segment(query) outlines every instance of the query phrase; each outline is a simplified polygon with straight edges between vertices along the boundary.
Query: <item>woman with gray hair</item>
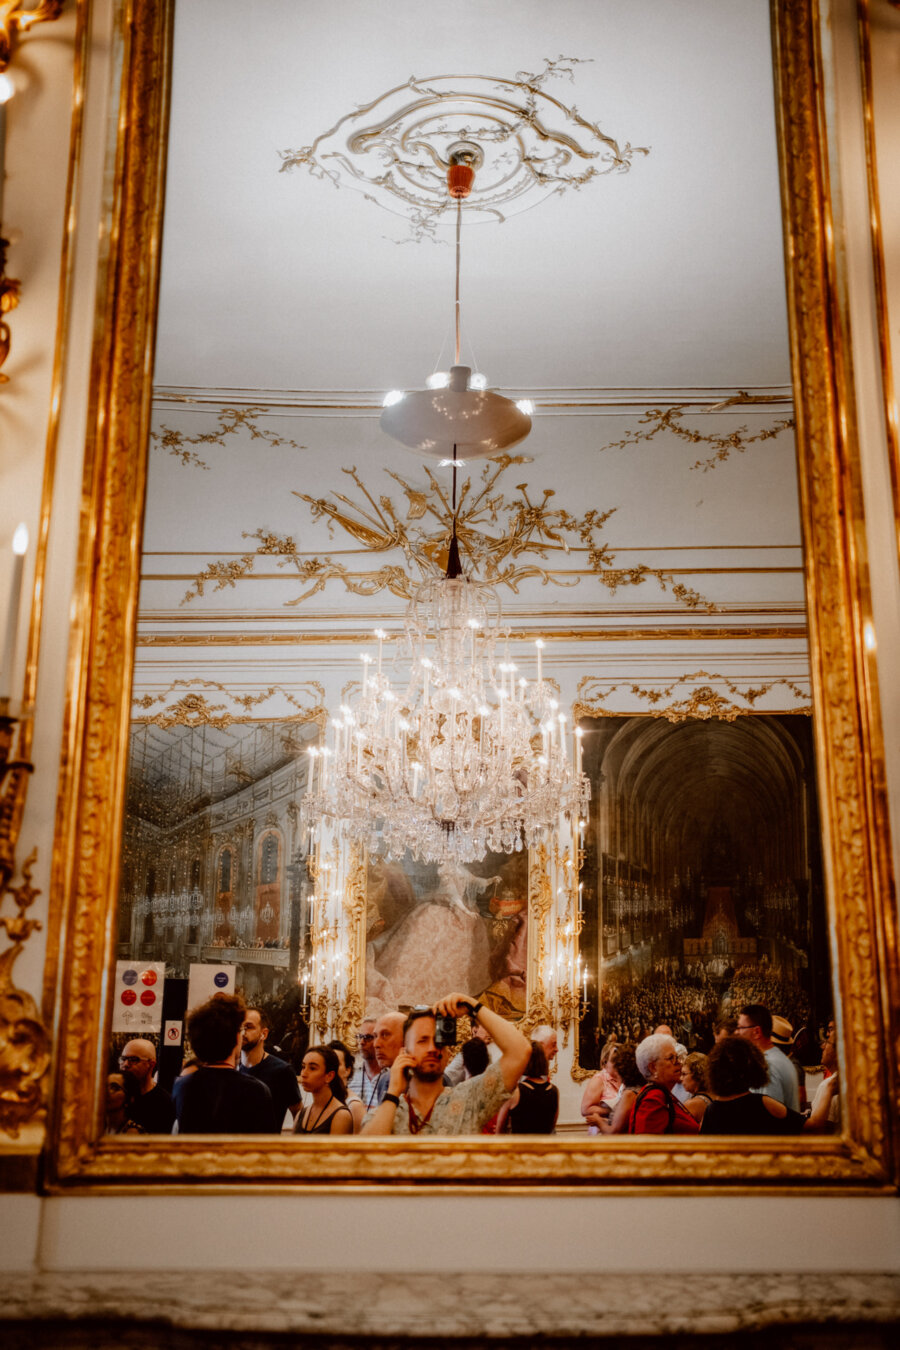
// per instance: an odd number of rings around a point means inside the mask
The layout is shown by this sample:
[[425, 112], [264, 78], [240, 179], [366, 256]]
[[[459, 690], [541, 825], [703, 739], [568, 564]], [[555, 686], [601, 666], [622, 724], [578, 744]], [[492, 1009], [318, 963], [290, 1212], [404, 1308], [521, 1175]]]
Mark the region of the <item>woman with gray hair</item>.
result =
[[637, 1065], [647, 1082], [635, 1099], [628, 1124], [628, 1133], [640, 1134], [697, 1133], [700, 1125], [672, 1094], [672, 1089], [681, 1079], [681, 1069], [675, 1041], [672, 1036], [657, 1033], [643, 1039], [636, 1049]]

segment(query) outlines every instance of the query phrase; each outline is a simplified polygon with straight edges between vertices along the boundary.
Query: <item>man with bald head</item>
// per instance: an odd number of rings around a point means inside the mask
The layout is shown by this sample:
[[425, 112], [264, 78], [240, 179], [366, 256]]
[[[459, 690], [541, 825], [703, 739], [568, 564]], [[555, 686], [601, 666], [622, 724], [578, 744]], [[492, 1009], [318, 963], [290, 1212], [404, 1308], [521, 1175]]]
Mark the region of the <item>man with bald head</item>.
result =
[[380, 1016], [375, 1025], [375, 1055], [380, 1070], [389, 1070], [403, 1047], [403, 1031], [405, 1019], [404, 1014], [397, 1012], [391, 1012]]
[[139, 1038], [127, 1042], [120, 1053], [119, 1063], [129, 1100], [128, 1115], [148, 1133], [159, 1134], [170, 1134], [175, 1120], [175, 1108], [171, 1096], [157, 1085], [153, 1077], [157, 1059], [156, 1048], [150, 1040]]

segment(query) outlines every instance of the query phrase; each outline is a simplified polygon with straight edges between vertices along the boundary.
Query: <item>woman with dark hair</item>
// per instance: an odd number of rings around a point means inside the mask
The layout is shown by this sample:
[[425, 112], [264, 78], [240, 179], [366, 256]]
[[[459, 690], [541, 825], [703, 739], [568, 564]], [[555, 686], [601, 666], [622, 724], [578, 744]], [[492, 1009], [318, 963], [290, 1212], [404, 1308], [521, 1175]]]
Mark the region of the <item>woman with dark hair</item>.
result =
[[349, 1084], [355, 1068], [355, 1057], [347, 1045], [339, 1040], [334, 1040], [328, 1043], [328, 1048], [334, 1050], [340, 1062], [339, 1073], [340, 1078], [346, 1090], [345, 1103], [350, 1111], [353, 1122], [353, 1132], [358, 1133], [361, 1129], [365, 1114], [365, 1107], [359, 1095], [350, 1091]]
[[539, 1042], [531, 1041], [531, 1054], [523, 1075], [513, 1094], [498, 1114], [497, 1133], [508, 1132], [515, 1134], [549, 1134], [554, 1132], [559, 1108], [559, 1091], [549, 1080], [549, 1066], [543, 1046]]
[[708, 1060], [705, 1054], [694, 1052], [685, 1057], [682, 1067], [682, 1085], [691, 1096], [684, 1104], [689, 1113], [701, 1122], [705, 1112], [712, 1099], [708, 1090]]
[[340, 1075], [340, 1062], [336, 1051], [328, 1046], [310, 1047], [304, 1056], [300, 1076], [300, 1086], [313, 1098], [311, 1103], [298, 1117], [293, 1132], [300, 1134], [352, 1134], [353, 1120], [349, 1108], [345, 1105], [346, 1089]]
[[621, 1133], [626, 1130], [634, 1103], [645, 1082], [644, 1078], [637, 1066], [634, 1046], [629, 1044], [616, 1044], [607, 1063], [607, 1069], [612, 1065], [621, 1082], [619, 1097], [608, 1115], [598, 1114], [596, 1121], [598, 1131], [603, 1134], [612, 1134]]
[[768, 1082], [768, 1069], [763, 1055], [754, 1043], [741, 1036], [726, 1037], [712, 1048], [708, 1062], [710, 1088], [715, 1097], [704, 1113], [701, 1128], [704, 1133], [747, 1134], [794, 1134], [805, 1130], [821, 1132], [826, 1126], [832, 1093], [825, 1094], [813, 1113], [808, 1118], [759, 1091]]

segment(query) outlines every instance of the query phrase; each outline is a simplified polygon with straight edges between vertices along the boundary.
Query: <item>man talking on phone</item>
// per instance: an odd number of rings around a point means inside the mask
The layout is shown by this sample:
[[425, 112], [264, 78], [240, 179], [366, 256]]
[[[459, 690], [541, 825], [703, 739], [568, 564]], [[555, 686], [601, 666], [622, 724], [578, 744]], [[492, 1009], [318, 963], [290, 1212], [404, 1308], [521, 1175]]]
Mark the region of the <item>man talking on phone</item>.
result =
[[[478, 1134], [513, 1091], [527, 1065], [531, 1054], [530, 1042], [515, 1026], [467, 995], [455, 993], [443, 998], [431, 1008], [413, 1009], [404, 1023], [404, 1045], [391, 1066], [388, 1088], [380, 1104], [362, 1130], [365, 1135], [428, 1134], [451, 1135]], [[443, 1084], [443, 1036], [436, 1040], [437, 1019], [466, 1017], [489, 1032], [500, 1051], [500, 1058], [482, 1074], [449, 1088]]]

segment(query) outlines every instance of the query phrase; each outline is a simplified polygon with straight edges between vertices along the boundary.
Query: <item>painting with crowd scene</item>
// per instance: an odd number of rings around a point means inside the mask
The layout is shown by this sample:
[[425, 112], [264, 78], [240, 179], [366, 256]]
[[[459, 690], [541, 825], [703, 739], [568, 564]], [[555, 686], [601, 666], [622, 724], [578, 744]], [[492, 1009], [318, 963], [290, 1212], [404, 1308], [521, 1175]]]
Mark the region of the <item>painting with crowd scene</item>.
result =
[[711, 1049], [715, 1022], [749, 1004], [763, 1004], [792, 1025], [797, 1054], [807, 1063], [817, 1062], [822, 1030], [832, 1013], [832, 1000], [810, 718], [802, 715], [754, 716], [671, 722], [647, 716], [583, 719], [585, 764], [592, 781], [592, 805], [581, 876], [586, 898], [581, 947], [589, 966], [600, 971], [599, 998], [590, 999], [580, 1033], [580, 1064], [596, 1068], [601, 1047], [610, 1039], [637, 1042], [664, 1022], [690, 1051]]

